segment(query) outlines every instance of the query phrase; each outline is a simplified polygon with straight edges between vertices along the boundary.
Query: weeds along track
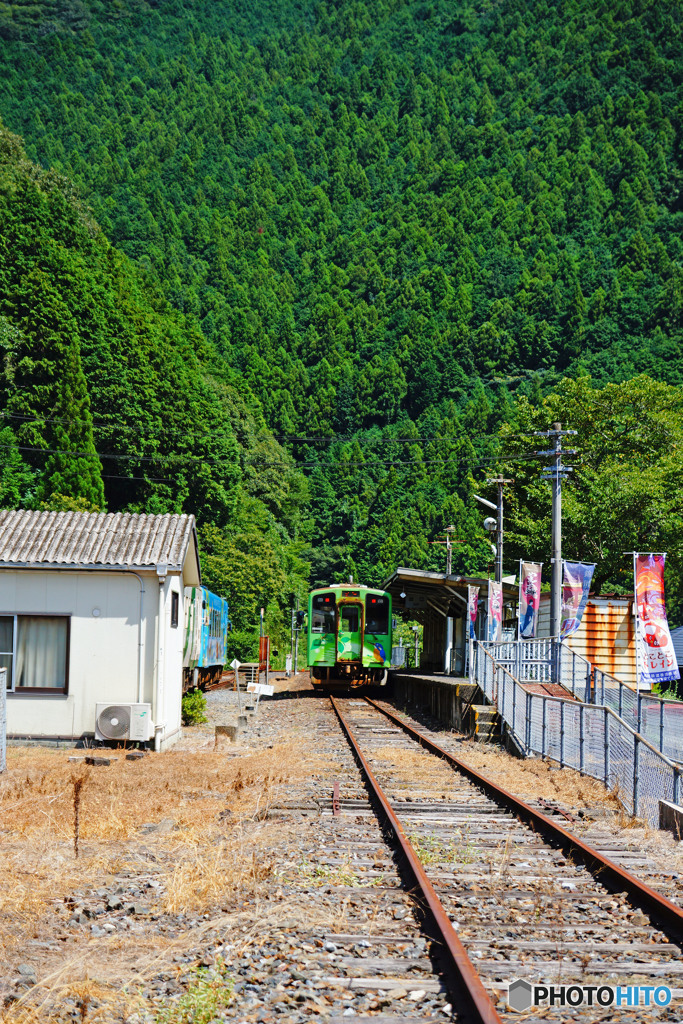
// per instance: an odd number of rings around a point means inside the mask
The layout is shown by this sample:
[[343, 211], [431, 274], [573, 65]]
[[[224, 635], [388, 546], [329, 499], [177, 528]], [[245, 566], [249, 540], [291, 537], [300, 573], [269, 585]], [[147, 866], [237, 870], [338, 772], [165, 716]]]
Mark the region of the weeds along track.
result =
[[[365, 779], [367, 795], [345, 798], [343, 781], [337, 808], [342, 817], [355, 813], [358, 821], [373, 820], [376, 812], [383, 825], [383, 837], [399, 848], [396, 860], [404, 885], [412, 892], [436, 979], [442, 979], [457, 1019], [470, 1022], [566, 1020], [680, 1021], [683, 986], [680, 942], [683, 936], [683, 910], [619, 863], [633, 861], [641, 876], [658, 869], [629, 849], [627, 842], [602, 838], [600, 850], [458, 762], [402, 721], [390, 706], [359, 698], [330, 699]], [[508, 1008], [507, 984], [518, 978], [534, 985], [623, 986], [668, 986], [674, 994], [668, 1007], [543, 1006], [520, 1015]], [[377, 851], [377, 839], [369, 830], [354, 837], [354, 854], [371, 862]], [[396, 968], [393, 957], [366, 956], [364, 966], [380, 974]]]

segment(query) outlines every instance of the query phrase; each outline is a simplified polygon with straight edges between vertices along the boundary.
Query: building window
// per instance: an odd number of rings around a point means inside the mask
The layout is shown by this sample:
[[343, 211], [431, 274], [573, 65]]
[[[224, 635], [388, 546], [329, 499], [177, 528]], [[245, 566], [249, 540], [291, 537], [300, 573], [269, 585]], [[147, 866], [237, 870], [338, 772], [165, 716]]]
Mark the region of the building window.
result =
[[18, 615], [14, 616], [0, 616], [0, 667], [7, 667], [7, 690], [17, 692], [33, 692], [66, 693], [68, 682], [68, 661], [70, 630], [70, 618], [65, 616], [39, 616]]
[[177, 628], [179, 623], [179, 594], [173, 590], [171, 596], [171, 628]]

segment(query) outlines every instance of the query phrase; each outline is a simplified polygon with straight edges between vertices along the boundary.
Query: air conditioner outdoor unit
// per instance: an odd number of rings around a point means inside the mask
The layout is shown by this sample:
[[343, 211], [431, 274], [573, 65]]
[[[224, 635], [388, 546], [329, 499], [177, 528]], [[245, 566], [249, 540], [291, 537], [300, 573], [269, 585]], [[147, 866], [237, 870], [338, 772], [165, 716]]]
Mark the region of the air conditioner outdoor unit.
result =
[[151, 718], [151, 705], [147, 703], [122, 703], [116, 704], [96, 703], [96, 726], [95, 735], [97, 740], [104, 741], [123, 741], [146, 742], [154, 736], [154, 728]]

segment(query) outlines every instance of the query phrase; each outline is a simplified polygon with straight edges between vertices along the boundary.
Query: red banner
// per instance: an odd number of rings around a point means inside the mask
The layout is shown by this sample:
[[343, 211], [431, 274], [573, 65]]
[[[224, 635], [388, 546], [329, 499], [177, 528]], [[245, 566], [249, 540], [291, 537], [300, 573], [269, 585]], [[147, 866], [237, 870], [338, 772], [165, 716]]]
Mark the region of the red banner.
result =
[[634, 558], [635, 592], [636, 598], [636, 651], [639, 683], [647, 685], [677, 680], [680, 676], [666, 616], [664, 596], [664, 578], [665, 554], [635, 553]]

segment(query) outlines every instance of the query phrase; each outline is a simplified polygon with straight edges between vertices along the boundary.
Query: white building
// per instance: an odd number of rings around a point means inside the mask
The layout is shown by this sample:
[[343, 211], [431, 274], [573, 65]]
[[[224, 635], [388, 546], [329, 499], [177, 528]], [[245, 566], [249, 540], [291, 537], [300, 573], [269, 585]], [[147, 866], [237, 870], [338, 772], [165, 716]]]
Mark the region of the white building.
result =
[[126, 736], [126, 716], [130, 713], [136, 737], [143, 733], [161, 750], [179, 738], [181, 729], [184, 587], [201, 584], [195, 517], [186, 515], [97, 514], [0, 510], [0, 665], [8, 668], [7, 727], [9, 738], [73, 740], [95, 734], [97, 713], [102, 723], [111, 718], [110, 730]]

